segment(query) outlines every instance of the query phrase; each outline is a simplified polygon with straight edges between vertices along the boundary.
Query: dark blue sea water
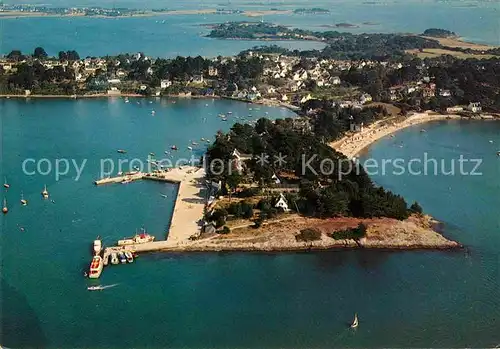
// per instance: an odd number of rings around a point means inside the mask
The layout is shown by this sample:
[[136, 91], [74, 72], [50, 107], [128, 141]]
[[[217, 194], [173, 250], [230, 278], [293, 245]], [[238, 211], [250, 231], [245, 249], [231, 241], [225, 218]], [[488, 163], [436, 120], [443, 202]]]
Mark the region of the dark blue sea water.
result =
[[[426, 133], [417, 128], [407, 129], [374, 145], [366, 155], [378, 159], [399, 157], [408, 160], [428, 152], [431, 156], [451, 160], [462, 154], [483, 159], [480, 177], [446, 176], [372, 176], [376, 182], [421, 203], [426, 211], [445, 223], [445, 235], [466, 244], [467, 249], [453, 252], [334, 251], [309, 253], [199, 253], [142, 255], [134, 264], [107, 268], [98, 283], [120, 285], [102, 292], [87, 292], [86, 287], [93, 283], [81, 275], [88, 262], [90, 243], [96, 235], [102, 235], [106, 244], [131, 233], [143, 225], [160, 238], [167, 231], [176, 189], [167, 184], [141, 182], [96, 188], [92, 184], [100, 157], [118, 158], [117, 147], [129, 150], [127, 156], [145, 158], [150, 151], [160, 154], [172, 144], [180, 146], [179, 156], [189, 155], [185, 148], [191, 140], [211, 137], [219, 128], [226, 129], [231, 125], [218, 120], [217, 113], [231, 111], [237, 116], [253, 114], [255, 118], [268, 111], [271, 118], [291, 116], [288, 110], [261, 107], [250, 112], [247, 104], [225, 101], [186, 101], [155, 103], [104, 99], [100, 100], [1, 101], [2, 148], [1, 175], [6, 175], [12, 187], [6, 192], [10, 213], [1, 219], [1, 343], [12, 348], [78, 348], [253, 347], [490, 347], [500, 343], [499, 264], [498, 250], [500, 246], [498, 209], [500, 197], [498, 148], [500, 144], [500, 124], [492, 122], [447, 122], [425, 125]], [[22, 174], [21, 163], [26, 157], [54, 159], [63, 158], [88, 159], [88, 164], [79, 182], [71, 174], [57, 182], [49, 176], [27, 176]], [[356, 311], [359, 315], [361, 325], [355, 332], [346, 327]], [[48, 185], [53, 203], [39, 198], [44, 182]], [[30, 202], [25, 208], [19, 205], [20, 190]]]

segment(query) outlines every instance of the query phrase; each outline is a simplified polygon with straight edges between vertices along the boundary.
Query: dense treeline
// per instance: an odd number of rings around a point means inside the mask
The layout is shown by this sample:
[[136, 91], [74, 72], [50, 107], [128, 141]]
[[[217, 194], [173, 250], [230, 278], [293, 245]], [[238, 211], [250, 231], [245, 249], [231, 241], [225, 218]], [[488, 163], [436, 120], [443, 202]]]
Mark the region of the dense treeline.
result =
[[267, 23], [255, 23], [231, 22], [214, 26], [212, 30], [208, 36], [216, 38], [230, 38], [253, 39], [265, 38], [268, 39], [298, 39], [317, 40], [327, 43], [327, 46], [321, 51], [316, 50], [304, 52], [304, 55], [327, 58], [340, 59], [392, 59], [406, 56], [405, 50], [414, 49], [437, 48], [442, 48], [444, 47], [435, 40], [428, 39], [417, 36], [396, 34], [355, 34], [344, 32], [334, 31], [316, 32], [307, 30], [293, 29]]
[[426, 59], [413, 58], [405, 61], [402, 69], [393, 69], [380, 66], [361, 70], [355, 69], [344, 71], [341, 75], [342, 81], [353, 86], [361, 86], [365, 92], [370, 93], [374, 100], [387, 101], [389, 87], [414, 83], [431, 77], [438, 90], [449, 90], [451, 96], [443, 97], [438, 94], [434, 97], [427, 99], [421, 98], [417, 92], [403, 96], [403, 102], [412, 107], [420, 106], [424, 109], [444, 110], [448, 107], [460, 104], [466, 105], [471, 102], [480, 102], [485, 110], [500, 112], [500, 100], [499, 96], [500, 88], [500, 60], [495, 58], [486, 60], [468, 59], [464, 60], [448, 56], [443, 56], [438, 58]]
[[[219, 133], [214, 144], [208, 150], [207, 155], [209, 163], [216, 159], [223, 160], [226, 171], [219, 174], [220, 166], [214, 166], [208, 170], [208, 176], [215, 181], [220, 180], [228, 187], [235, 188], [243, 178], [251, 176], [253, 181], [262, 184], [273, 183], [274, 174], [285, 174], [292, 181], [301, 185], [295, 204], [301, 214], [320, 217], [350, 216], [361, 217], [388, 217], [403, 219], [408, 217], [409, 211], [403, 198], [374, 185], [362, 167], [353, 167], [350, 161], [318, 139], [314, 134], [297, 131], [293, 119], [272, 121], [260, 118], [255, 126], [237, 124], [232, 127], [228, 134]], [[247, 169], [243, 175], [231, 173], [226, 169], [231, 167], [231, 161], [234, 148], [243, 153], [256, 155], [245, 162]], [[263, 162], [257, 157], [261, 154], [267, 154], [269, 161]], [[286, 162], [274, 161], [281, 156]]]
[[333, 106], [331, 102], [324, 100], [317, 100], [313, 99], [304, 103], [302, 107], [304, 112], [311, 109], [317, 110], [311, 118], [314, 132], [317, 136], [326, 141], [332, 141], [337, 139], [344, 135], [346, 131], [350, 130], [351, 124], [358, 125], [364, 124], [366, 126], [374, 122], [385, 118], [388, 114], [386, 109], [382, 106], [366, 107], [362, 109], [358, 108], [342, 108], [337, 105]]
[[426, 36], [442, 38], [450, 37], [452, 36], [456, 36], [456, 33], [448, 30], [437, 28], [428, 28], [430, 29], [426, 29], [422, 34], [422, 35]]

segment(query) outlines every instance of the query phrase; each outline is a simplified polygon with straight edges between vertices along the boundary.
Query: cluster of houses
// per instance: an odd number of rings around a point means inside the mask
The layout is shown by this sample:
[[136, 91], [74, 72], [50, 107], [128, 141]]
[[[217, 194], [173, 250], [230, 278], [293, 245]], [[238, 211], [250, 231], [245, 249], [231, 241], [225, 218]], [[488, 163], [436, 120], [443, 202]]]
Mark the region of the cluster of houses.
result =
[[[75, 82], [81, 87], [90, 87], [96, 90], [106, 89], [109, 95], [120, 95], [123, 90], [159, 96], [175, 85], [189, 86], [198, 89], [208, 96], [215, 94], [213, 84], [214, 81], [223, 92], [235, 98], [254, 101], [264, 98], [290, 104], [299, 105], [315, 97], [310, 92], [310, 83], [313, 82], [318, 87], [327, 89], [342, 85], [339, 75], [342, 71], [353, 69], [360, 70], [381, 66], [392, 69], [402, 69], [402, 63], [382, 62], [363, 60], [356, 61], [298, 57], [279, 55], [267, 55], [257, 54], [250, 51], [246, 54], [250, 57], [258, 57], [263, 63], [263, 76], [257, 85], [239, 86], [235, 83], [229, 83], [219, 76], [219, 68], [231, 61], [235, 61], [237, 57], [220, 57], [212, 59], [212, 63], [207, 70], [189, 77], [186, 81], [174, 81], [162, 78], [156, 86], [129, 80], [130, 69], [123, 68], [119, 59], [89, 57], [75, 61], [43, 60], [39, 61], [47, 69], [52, 69], [57, 66], [73, 69]], [[418, 69], [423, 77], [418, 81], [390, 87], [385, 93], [385, 100], [397, 102], [409, 97], [418, 97], [425, 100], [434, 97], [448, 98], [454, 96], [450, 90], [437, 88], [433, 78], [425, 75], [426, 68], [423, 63]], [[358, 92], [346, 100], [338, 100], [333, 103], [343, 108], [360, 108], [374, 99], [370, 94]], [[154, 75], [155, 60], [140, 53], [128, 56], [125, 62], [128, 67], [136, 61], [147, 62], [146, 75]], [[469, 111], [475, 113], [481, 112], [481, 105], [472, 102], [469, 106], [448, 108], [448, 112]], [[13, 63], [6, 60], [0, 60], [0, 65], [5, 73], [15, 73], [20, 62]]]

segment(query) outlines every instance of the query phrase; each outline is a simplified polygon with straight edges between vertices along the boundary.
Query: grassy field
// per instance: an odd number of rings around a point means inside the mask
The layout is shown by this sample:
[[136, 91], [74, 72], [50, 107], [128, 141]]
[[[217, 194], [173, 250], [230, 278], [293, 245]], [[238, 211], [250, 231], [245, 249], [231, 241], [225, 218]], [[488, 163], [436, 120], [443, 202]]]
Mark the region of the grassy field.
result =
[[432, 49], [428, 48], [430, 49], [425, 49], [421, 51], [417, 49], [409, 50], [406, 51], [407, 53], [414, 54], [421, 59], [426, 58], [431, 58], [438, 57], [444, 55], [451, 55], [458, 58], [465, 59], [469, 58], [484, 59], [489, 59], [494, 57], [498, 57], [498, 56], [487, 54], [471, 54], [443, 49]]
[[492, 46], [481, 44], [472, 43], [463, 41], [458, 38], [438, 38], [422, 36], [424, 38], [432, 40], [438, 41], [441, 45], [449, 47], [458, 47], [467, 49], [480, 50], [488, 50], [496, 47]]

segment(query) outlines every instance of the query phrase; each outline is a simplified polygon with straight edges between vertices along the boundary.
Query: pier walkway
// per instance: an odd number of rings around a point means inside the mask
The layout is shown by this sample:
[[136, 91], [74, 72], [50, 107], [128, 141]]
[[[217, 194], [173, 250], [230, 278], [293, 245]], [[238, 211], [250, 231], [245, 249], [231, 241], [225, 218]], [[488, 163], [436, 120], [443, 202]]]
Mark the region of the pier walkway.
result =
[[206, 171], [202, 168], [188, 166], [168, 170], [150, 173], [136, 172], [114, 177], [102, 179], [95, 182], [96, 185], [101, 185], [115, 183], [120, 183], [126, 180], [134, 181], [142, 179], [147, 180], [153, 180], [179, 184], [177, 196], [167, 239], [153, 242], [123, 246], [119, 246], [109, 247], [105, 249], [104, 254], [126, 250], [138, 252], [149, 252], [162, 250], [177, 247], [188, 242], [190, 237], [199, 234], [201, 227], [200, 223], [204, 215], [205, 196], [204, 192], [205, 188], [204, 181]]

